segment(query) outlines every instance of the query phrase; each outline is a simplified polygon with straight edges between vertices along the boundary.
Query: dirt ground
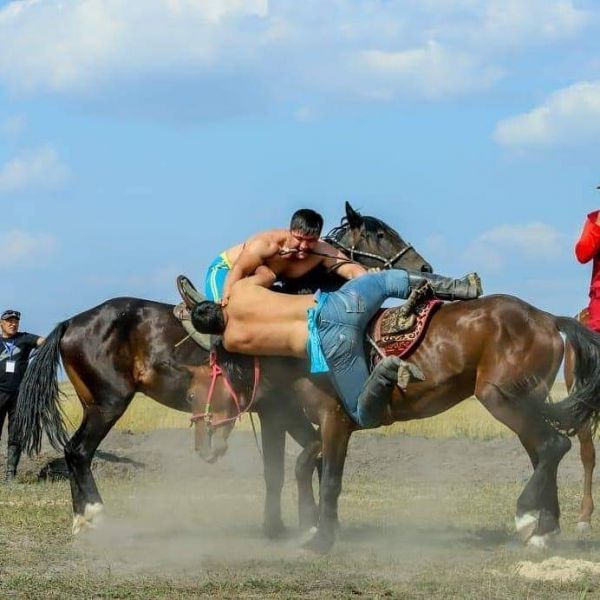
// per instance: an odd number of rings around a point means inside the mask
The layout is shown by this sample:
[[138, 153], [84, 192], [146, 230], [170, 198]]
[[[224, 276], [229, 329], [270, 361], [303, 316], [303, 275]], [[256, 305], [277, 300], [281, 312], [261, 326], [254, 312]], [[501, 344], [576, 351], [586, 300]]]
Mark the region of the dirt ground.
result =
[[[584, 570], [571, 580], [534, 579], [519, 574], [523, 561], [539, 562], [552, 557], [600, 564], [600, 545], [595, 534], [582, 540], [575, 532], [581, 475], [577, 447], [566, 455], [559, 472], [563, 534], [551, 553], [532, 554], [520, 546], [512, 525], [516, 500], [531, 471], [526, 454], [516, 439], [477, 441], [462, 439], [437, 440], [362, 432], [352, 437], [340, 503], [341, 530], [332, 554], [320, 558], [301, 551], [296, 524], [293, 466], [299, 448], [288, 439], [283, 511], [290, 533], [284, 540], [267, 541], [261, 533], [263, 492], [261, 460], [250, 432], [234, 431], [228, 454], [216, 465], [206, 465], [193, 454], [191, 430], [161, 430], [144, 434], [110, 433], [94, 460], [93, 469], [106, 505], [106, 514], [99, 528], [73, 539], [70, 533], [70, 495], [66, 482], [38, 482], [39, 472], [58, 454], [45, 450], [40, 457], [23, 461], [18, 485], [0, 489], [0, 546], [5, 542], [6, 553], [0, 557], [0, 597], [35, 597], [42, 585], [48, 597], [410, 597], [577, 598], [600, 593], [597, 572]], [[4, 447], [0, 456], [0, 468], [4, 467]]]

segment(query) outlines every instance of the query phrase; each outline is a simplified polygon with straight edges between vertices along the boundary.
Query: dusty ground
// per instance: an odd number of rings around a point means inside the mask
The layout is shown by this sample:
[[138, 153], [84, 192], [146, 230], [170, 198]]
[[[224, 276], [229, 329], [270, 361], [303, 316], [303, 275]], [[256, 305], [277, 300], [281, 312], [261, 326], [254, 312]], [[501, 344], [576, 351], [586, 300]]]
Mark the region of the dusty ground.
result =
[[[298, 447], [288, 441], [287, 476], [284, 494], [284, 517], [291, 535], [277, 542], [264, 540], [261, 530], [263, 493], [261, 461], [250, 433], [234, 432], [229, 453], [218, 465], [205, 465], [193, 454], [190, 430], [163, 430], [144, 434], [110, 433], [93, 465], [108, 512], [101, 527], [73, 540], [69, 533], [71, 516], [69, 491], [66, 482], [38, 483], [37, 474], [55, 454], [46, 451], [36, 461], [24, 460], [18, 485], [0, 490], [0, 597], [51, 597], [290, 597], [543, 598], [600, 597], [598, 571], [582, 569], [572, 579], [529, 578], [518, 572], [525, 560], [537, 564], [551, 557], [600, 564], [600, 543], [597, 534], [581, 541], [575, 533], [581, 473], [577, 452], [571, 451], [564, 459], [559, 473], [563, 534], [551, 553], [532, 554], [517, 543], [512, 524], [516, 499], [531, 470], [526, 455], [516, 440], [477, 441], [460, 439], [436, 440], [362, 433], [352, 438], [340, 506], [341, 531], [332, 555], [324, 558], [306, 554], [298, 548], [292, 469]], [[4, 468], [4, 447], [0, 456], [0, 468]]]

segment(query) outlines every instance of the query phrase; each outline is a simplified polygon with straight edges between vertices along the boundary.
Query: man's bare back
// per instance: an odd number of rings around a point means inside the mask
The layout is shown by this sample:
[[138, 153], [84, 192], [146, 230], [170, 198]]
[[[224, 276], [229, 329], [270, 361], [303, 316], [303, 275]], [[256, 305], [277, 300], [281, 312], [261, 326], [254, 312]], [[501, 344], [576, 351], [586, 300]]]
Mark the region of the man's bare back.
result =
[[313, 294], [296, 296], [278, 293], [267, 289], [275, 279], [268, 269], [260, 269], [256, 275], [240, 280], [232, 287], [228, 303], [224, 311], [226, 325], [223, 340], [224, 345], [227, 351], [258, 355], [262, 354], [306, 357], [307, 334], [307, 310], [315, 305]]

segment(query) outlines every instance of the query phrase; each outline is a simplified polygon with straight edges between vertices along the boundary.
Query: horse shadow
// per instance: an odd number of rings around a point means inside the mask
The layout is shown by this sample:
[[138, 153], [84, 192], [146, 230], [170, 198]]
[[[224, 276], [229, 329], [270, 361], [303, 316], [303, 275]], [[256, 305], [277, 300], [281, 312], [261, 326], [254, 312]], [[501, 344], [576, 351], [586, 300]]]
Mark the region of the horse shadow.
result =
[[[45, 465], [40, 470], [37, 477], [38, 481], [57, 481], [69, 479], [69, 471], [66, 463], [64, 457], [59, 457], [51, 460]], [[108, 463], [128, 465], [138, 469], [142, 469], [146, 466], [143, 462], [132, 459], [125, 456], [120, 456], [107, 451], [98, 450], [95, 454], [95, 458], [104, 461]]]

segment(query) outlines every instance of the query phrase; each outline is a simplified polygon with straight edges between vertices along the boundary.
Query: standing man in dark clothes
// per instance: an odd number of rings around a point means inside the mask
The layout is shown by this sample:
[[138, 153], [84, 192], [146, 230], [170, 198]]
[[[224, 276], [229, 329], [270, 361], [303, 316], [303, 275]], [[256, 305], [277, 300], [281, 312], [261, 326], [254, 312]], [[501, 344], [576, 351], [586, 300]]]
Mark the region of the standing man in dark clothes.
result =
[[43, 343], [45, 338], [28, 333], [18, 331], [21, 314], [15, 310], [5, 310], [0, 316], [0, 437], [2, 431], [6, 415], [8, 415], [8, 447], [6, 467], [6, 482], [10, 482], [15, 478], [17, 466], [21, 455], [21, 450], [14, 426], [14, 415], [19, 388], [28, 363], [29, 357], [32, 351]]

